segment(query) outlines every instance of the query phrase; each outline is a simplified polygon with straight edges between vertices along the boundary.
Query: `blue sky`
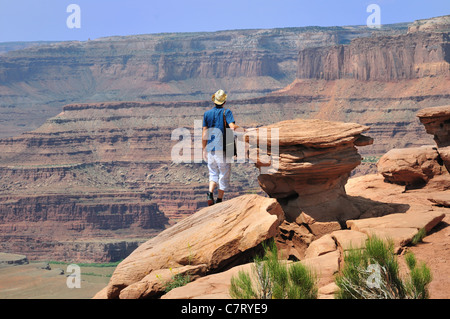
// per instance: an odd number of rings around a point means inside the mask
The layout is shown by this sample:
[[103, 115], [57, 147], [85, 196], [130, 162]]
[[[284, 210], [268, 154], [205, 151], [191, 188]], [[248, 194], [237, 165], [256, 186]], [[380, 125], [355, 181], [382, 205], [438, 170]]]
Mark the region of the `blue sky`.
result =
[[[88, 40], [106, 36], [171, 32], [215, 31], [237, 29], [314, 26], [364, 25], [370, 13], [365, 10], [371, 4], [377, 4], [380, 8], [381, 24], [404, 22], [450, 14], [450, 0], [306, 0], [221, 0], [132, 0], [0, 0], [0, 42], [15, 41], [35, 41]], [[65, 12], [70, 3], [80, 7], [80, 28], [68, 28], [66, 21], [73, 12]]]

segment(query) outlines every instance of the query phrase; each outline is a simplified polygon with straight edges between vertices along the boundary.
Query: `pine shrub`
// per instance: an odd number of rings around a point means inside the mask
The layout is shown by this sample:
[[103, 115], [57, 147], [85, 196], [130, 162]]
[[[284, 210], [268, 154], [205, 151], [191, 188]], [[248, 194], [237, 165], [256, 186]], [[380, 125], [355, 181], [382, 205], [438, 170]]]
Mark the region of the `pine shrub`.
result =
[[264, 251], [264, 256], [258, 256], [254, 258], [254, 262], [252, 269], [252, 273], [241, 271], [231, 279], [230, 296], [237, 299], [316, 299], [318, 294], [317, 281], [317, 276], [307, 267], [299, 262], [289, 264], [287, 261], [278, 259], [278, 251], [275, 243], [272, 239], [268, 244], [263, 245]]
[[341, 272], [336, 277], [336, 283], [339, 288], [335, 296], [338, 299], [424, 299], [429, 297], [427, 285], [431, 282], [432, 278], [430, 270], [423, 262], [418, 266], [415, 257], [411, 252], [404, 257], [409, 270], [408, 278], [404, 279], [400, 278], [398, 261], [394, 251], [394, 246], [392, 241], [384, 241], [374, 236], [367, 238], [365, 249], [351, 249], [347, 251], [344, 257], [344, 266]]

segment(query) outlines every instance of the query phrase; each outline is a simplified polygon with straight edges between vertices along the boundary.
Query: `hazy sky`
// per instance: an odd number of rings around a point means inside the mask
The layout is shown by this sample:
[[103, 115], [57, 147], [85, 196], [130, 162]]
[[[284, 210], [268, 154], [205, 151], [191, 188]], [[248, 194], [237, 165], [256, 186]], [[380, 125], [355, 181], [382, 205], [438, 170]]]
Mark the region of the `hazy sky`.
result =
[[[170, 32], [214, 31], [236, 29], [315, 26], [365, 25], [369, 14], [366, 8], [371, 4], [377, 4], [380, 9], [381, 24], [404, 22], [450, 14], [450, 0], [308, 0], [142, 0], [0, 0], [0, 42], [13, 41], [62, 40], [88, 40], [106, 36]], [[71, 10], [67, 13], [67, 7], [73, 3], [80, 9], [79, 16], [70, 16], [78, 12]], [[73, 28], [69, 28], [67, 21], [69, 16], [76, 19], [69, 19]]]

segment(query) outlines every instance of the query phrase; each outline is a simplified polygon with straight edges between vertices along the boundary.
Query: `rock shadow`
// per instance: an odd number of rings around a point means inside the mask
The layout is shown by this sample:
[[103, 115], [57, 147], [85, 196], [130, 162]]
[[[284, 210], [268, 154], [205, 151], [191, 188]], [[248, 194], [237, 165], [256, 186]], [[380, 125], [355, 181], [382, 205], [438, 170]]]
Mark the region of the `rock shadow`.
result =
[[406, 213], [410, 209], [410, 205], [408, 204], [389, 203], [372, 200], [361, 196], [348, 196], [349, 200], [354, 204], [361, 213], [358, 219], [372, 218], [379, 217], [391, 214], [402, 213]]
[[302, 200], [296, 196], [292, 196], [288, 198], [277, 199], [283, 209], [287, 222], [295, 222], [299, 224], [309, 224], [313, 222], [327, 223], [332, 222], [338, 222], [343, 230], [347, 228], [346, 221], [349, 220], [372, 218], [398, 213], [406, 213], [409, 209], [411, 205], [405, 204], [389, 203], [372, 200], [361, 196], [355, 196], [341, 195], [332, 200], [324, 200], [314, 205], [303, 205]]

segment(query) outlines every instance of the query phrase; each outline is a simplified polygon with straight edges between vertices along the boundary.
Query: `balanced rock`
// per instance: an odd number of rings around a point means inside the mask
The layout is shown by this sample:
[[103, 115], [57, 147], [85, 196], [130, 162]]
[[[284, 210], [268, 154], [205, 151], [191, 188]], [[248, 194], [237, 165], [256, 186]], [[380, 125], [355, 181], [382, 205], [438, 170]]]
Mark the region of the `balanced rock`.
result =
[[[357, 217], [360, 213], [347, 197], [344, 187], [352, 170], [361, 163], [361, 157], [356, 147], [372, 144], [374, 140], [361, 134], [370, 127], [353, 123], [334, 122], [315, 119], [306, 120], [302, 119], [295, 119], [281, 122], [262, 127], [248, 136], [247, 140], [251, 148], [257, 149], [259, 157], [254, 163], [260, 171], [258, 179], [261, 188], [271, 197], [279, 199], [286, 214], [286, 220], [302, 223], [302, 213], [308, 215], [311, 223], [318, 222], [343, 221]], [[270, 168], [267, 163], [267, 157], [271, 158]]]
[[438, 152], [443, 161], [446, 168], [450, 173], [450, 105], [445, 106], [433, 107], [423, 109], [418, 112], [417, 115], [419, 117], [420, 121], [425, 127], [427, 133], [432, 134], [436, 143], [438, 148]]
[[401, 185], [424, 185], [435, 176], [443, 174], [447, 170], [443, 166], [438, 152], [436, 146], [422, 146], [422, 147], [398, 149], [393, 149], [389, 151], [381, 157], [377, 164], [378, 171], [383, 175], [386, 181]]
[[157, 236], [144, 243], [119, 264], [113, 274], [107, 287], [96, 295], [95, 298], [143, 298], [160, 294], [164, 286], [156, 282], [162, 277], [167, 278], [169, 273], [185, 272], [189, 270], [197, 276], [203, 275], [211, 271], [220, 271], [245, 261], [246, 255], [263, 241], [276, 235], [278, 226], [284, 219], [283, 211], [276, 200], [256, 195], [244, 195], [203, 209], [188, 217], [162, 232]]

